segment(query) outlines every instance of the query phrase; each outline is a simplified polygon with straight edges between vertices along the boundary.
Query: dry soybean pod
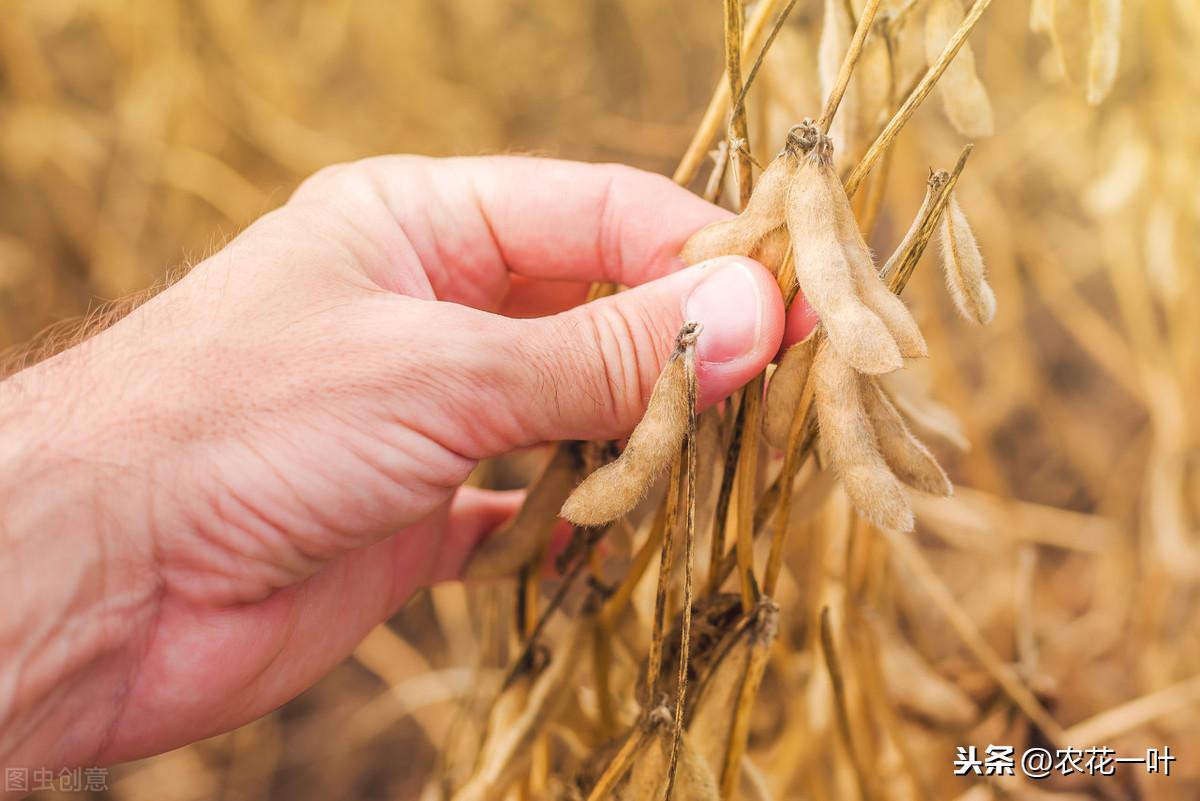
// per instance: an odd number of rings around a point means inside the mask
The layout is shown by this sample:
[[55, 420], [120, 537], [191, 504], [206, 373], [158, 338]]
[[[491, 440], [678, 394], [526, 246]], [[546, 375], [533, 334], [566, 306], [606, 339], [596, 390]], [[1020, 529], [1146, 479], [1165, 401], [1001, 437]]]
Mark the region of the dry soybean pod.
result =
[[772, 233], [781, 231], [785, 225], [784, 212], [785, 200], [793, 168], [786, 155], [780, 154], [767, 167], [760, 177], [745, 209], [736, 217], [705, 226], [690, 237], [680, 252], [680, 257], [686, 264], [693, 264], [722, 255], [740, 255], [757, 258], [765, 246], [769, 246], [768, 239]]
[[995, 296], [986, 278], [986, 272], [981, 253], [971, 228], [958, 202], [954, 191], [950, 191], [948, 202], [938, 228], [945, 278], [952, 297], [959, 312], [966, 320], [979, 324], [987, 324], [993, 319], [996, 306]]
[[[663, 728], [659, 728], [651, 735], [652, 739], [645, 752], [634, 762], [628, 785], [622, 797], [628, 801], [648, 801], [661, 798], [676, 801], [715, 801], [719, 798], [716, 780], [708, 764], [695, 753], [683, 737], [676, 746], [669, 738]], [[669, 767], [669, 762], [677, 762], [676, 768]]]
[[788, 434], [801, 399], [815, 352], [817, 337], [811, 335], [804, 340], [789, 347], [771, 378], [767, 391], [763, 431], [767, 442], [781, 451], [787, 447]]
[[838, 232], [845, 254], [853, 272], [857, 290], [863, 303], [877, 315], [887, 328], [905, 358], [923, 358], [928, 352], [924, 338], [906, 305], [881, 279], [840, 182], [831, 171], [826, 176], [833, 205]]
[[861, 380], [861, 391], [881, 454], [897, 478], [909, 486], [928, 493], [944, 497], [953, 494], [952, 484], [936, 460], [926, 447], [914, 437], [905, 424], [899, 413], [887, 398], [875, 379], [863, 376]]
[[910, 231], [915, 231], [910, 243], [900, 250], [888, 262], [895, 265], [886, 272], [886, 280], [889, 287], [895, 293], [902, 292], [931, 238], [935, 233], [936, 225], [960, 176], [973, 149], [973, 145], [968, 144], [963, 148], [952, 172], [939, 171], [930, 177], [929, 184], [934, 195], [928, 209], [924, 208]]
[[884, 627], [881, 622], [871, 621], [871, 628], [878, 637], [883, 680], [886, 690], [904, 714], [945, 730], [959, 730], [968, 727], [978, 718], [979, 710], [962, 689], [939, 673], [898, 634]]
[[887, 150], [921, 104], [928, 96], [960, 50], [992, 0], [975, 0], [959, 28], [954, 33], [943, 50], [910, 92], [847, 178], [845, 182], [845, 193], [852, 198], [880, 158]]
[[642, 761], [638, 759], [646, 748], [657, 738], [657, 732], [670, 722], [670, 712], [664, 707], [658, 707], [635, 723], [619, 749], [608, 762], [604, 770], [588, 793], [587, 801], [601, 801], [609, 796], [634, 763]]
[[900, 485], [879, 452], [874, 432], [864, 407], [859, 375], [828, 346], [819, 350], [813, 364], [814, 399], [820, 430], [821, 451], [830, 462], [856, 509], [877, 526], [907, 532], [913, 528], [913, 516]]
[[788, 194], [787, 216], [797, 280], [807, 300], [820, 317], [833, 346], [859, 371], [873, 374], [889, 372], [902, 366], [901, 353], [891, 334], [879, 317], [861, 301], [851, 267], [838, 234], [836, 214], [826, 175], [832, 175], [828, 138], [820, 134], [809, 121], [788, 138], [799, 142], [797, 157], [800, 163]]
[[751, 616], [742, 616], [724, 635], [716, 647], [717, 655], [713, 663], [697, 682], [690, 709], [687, 729], [692, 747], [714, 772], [720, 770], [728, 744], [730, 729], [729, 723], [734, 715], [740, 690], [748, 665], [755, 619]]
[[624, 450], [616, 460], [596, 470], [575, 488], [562, 507], [561, 515], [577, 525], [594, 527], [606, 524], [628, 513], [644, 496], [651, 485], [678, 454], [687, 430], [688, 413], [686, 368], [683, 357], [685, 349], [695, 341], [702, 326], [693, 322], [686, 322], [676, 338], [675, 347], [656, 383], [644, 416], [632, 433]]

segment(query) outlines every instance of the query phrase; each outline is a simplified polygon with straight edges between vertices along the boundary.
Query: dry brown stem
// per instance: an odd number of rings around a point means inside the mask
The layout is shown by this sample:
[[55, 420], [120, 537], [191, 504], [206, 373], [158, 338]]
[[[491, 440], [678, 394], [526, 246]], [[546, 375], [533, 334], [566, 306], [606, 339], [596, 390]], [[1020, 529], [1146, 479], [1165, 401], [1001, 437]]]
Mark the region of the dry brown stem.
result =
[[853, 74], [854, 69], [862, 53], [865, 42], [875, 19], [881, 0], [868, 0], [859, 19], [854, 33], [817, 124], [823, 134], [828, 134], [839, 105]]
[[926, 99], [958, 52], [992, 0], [976, 0], [961, 25], [947, 43], [945, 48], [869, 148], [845, 182], [847, 196], [853, 196], [884, 152], [903, 128], [921, 103]]
[[871, 782], [858, 747], [851, 723], [848, 698], [842, 663], [836, 646], [829, 607], [823, 606], [819, 615], [819, 624], [822, 656], [833, 688], [834, 703], [839, 733], [852, 765], [859, 798], [869, 801], [874, 795], [871, 789]]

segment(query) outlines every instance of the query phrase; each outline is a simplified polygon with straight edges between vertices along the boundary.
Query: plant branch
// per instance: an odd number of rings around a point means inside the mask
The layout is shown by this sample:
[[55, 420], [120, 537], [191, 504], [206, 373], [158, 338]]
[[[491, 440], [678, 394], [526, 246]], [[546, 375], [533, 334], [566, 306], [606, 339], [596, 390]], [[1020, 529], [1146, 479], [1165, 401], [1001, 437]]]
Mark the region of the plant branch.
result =
[[836, 79], [817, 124], [822, 134], [828, 134], [831, 124], [849, 83], [856, 65], [863, 51], [866, 39], [874, 22], [881, 0], [869, 0], [859, 20], [854, 34], [841, 65]]
[[992, 0], [976, 0], [966, 15], [960, 27], [951, 38], [935, 63], [930, 66], [921, 80], [892, 117], [847, 179], [845, 187], [848, 196], [853, 196], [883, 153], [891, 144], [923, 101], [927, 98], [940, 78], [959, 51]]

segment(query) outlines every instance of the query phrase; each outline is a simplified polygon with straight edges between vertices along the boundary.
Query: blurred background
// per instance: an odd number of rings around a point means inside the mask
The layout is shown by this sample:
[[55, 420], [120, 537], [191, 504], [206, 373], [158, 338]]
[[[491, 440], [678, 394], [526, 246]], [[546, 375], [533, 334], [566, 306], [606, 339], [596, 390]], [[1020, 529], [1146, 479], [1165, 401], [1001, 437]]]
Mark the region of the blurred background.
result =
[[[988, 328], [969, 328], [954, 317], [936, 266], [928, 256], [905, 293], [929, 339], [931, 356], [916, 372], [923, 391], [956, 415], [970, 450], [937, 449], [960, 491], [952, 501], [917, 505], [924, 551], [995, 649], [1022, 667], [1039, 697], [1066, 726], [1126, 703], [1103, 744], [1134, 754], [1169, 744], [1180, 755], [1170, 778], [1131, 775], [1117, 782], [1130, 799], [1200, 798], [1200, 430], [1200, 182], [1200, 17], [1192, 0], [1125, 3], [1117, 81], [1101, 105], [1088, 105], [1080, 74], [1089, 34], [1087, 0], [1040, 1], [1058, 19], [1054, 37], [1031, 29], [1028, 2], [995, 2], [971, 40], [995, 114], [995, 135], [980, 140], [958, 186], [961, 202], [976, 231], [999, 302], [997, 321]], [[722, 8], [718, 0], [7, 0], [0, 25], [0, 346], [18, 346], [49, 325], [158, 282], [173, 267], [200, 261], [255, 217], [280, 204], [303, 177], [326, 164], [390, 152], [450, 155], [513, 152], [626, 163], [671, 175], [722, 73]], [[110, 772], [107, 799], [417, 798], [439, 767], [439, 753], [486, 657], [479, 610], [512, 589], [448, 587], [423, 594], [322, 683], [273, 715], [229, 735]], [[816, 48], [823, 3], [800, 0], [765, 65], [751, 108], [751, 147], [761, 163], [777, 152], [788, 125], [820, 111]], [[950, 167], [965, 141], [949, 124], [935, 95], [897, 141], [885, 200], [869, 239], [879, 253], [890, 253], [919, 206], [929, 169]], [[926, 734], [933, 798], [954, 798], [966, 785], [946, 783], [955, 737]], [[932, 624], [922, 649], [945, 673], [968, 658], [952, 634]], [[802, 797], [784, 772], [773, 777], [778, 798]], [[772, 744], [765, 735], [753, 744], [771, 765]]]

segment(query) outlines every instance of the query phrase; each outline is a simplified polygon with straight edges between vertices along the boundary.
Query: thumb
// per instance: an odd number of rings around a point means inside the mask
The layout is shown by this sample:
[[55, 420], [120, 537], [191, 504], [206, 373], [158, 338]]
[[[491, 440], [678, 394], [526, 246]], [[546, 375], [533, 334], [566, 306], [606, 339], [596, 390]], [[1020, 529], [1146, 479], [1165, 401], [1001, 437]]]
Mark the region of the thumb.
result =
[[742, 257], [722, 257], [690, 267], [624, 292], [549, 317], [512, 322], [512, 334], [520, 338], [520, 351], [528, 357], [515, 366], [511, 413], [532, 441], [611, 438], [626, 435], [643, 415], [656, 379], [673, 347], [676, 334], [685, 320], [703, 324], [696, 348], [700, 408], [705, 408], [724, 398], [762, 371], [779, 349], [784, 327], [784, 305], [773, 276], [758, 262]]

